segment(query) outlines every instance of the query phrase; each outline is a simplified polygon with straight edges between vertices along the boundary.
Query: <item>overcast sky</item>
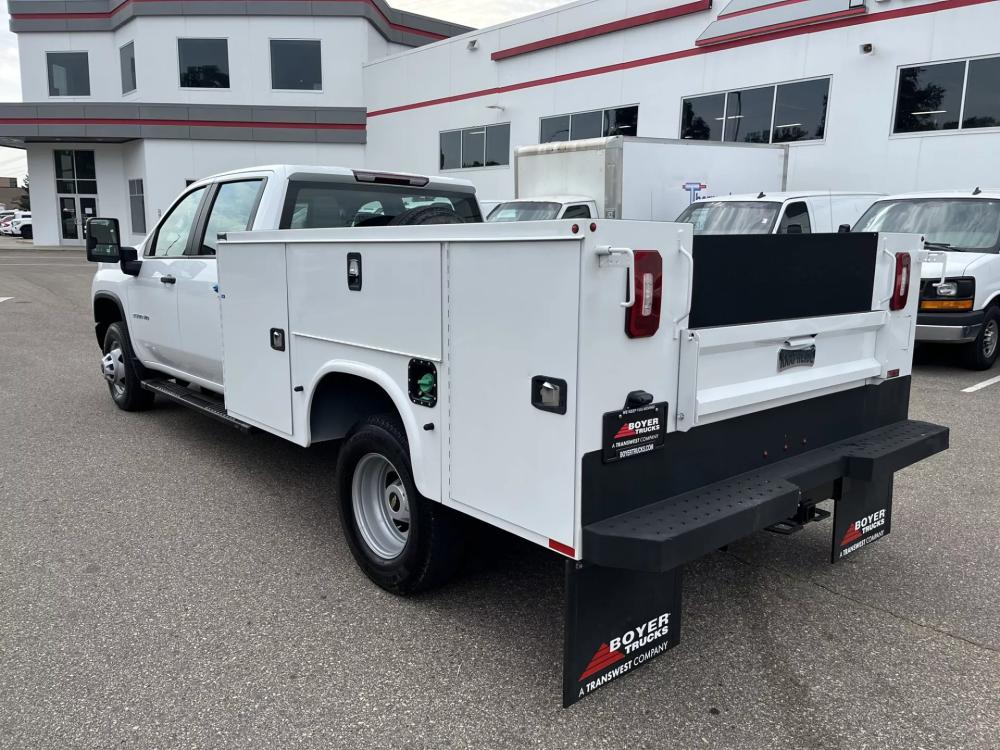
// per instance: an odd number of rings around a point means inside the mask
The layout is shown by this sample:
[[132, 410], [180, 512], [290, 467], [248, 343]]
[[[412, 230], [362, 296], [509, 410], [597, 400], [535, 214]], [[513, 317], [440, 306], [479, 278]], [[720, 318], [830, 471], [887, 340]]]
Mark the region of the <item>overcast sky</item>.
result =
[[[536, 12], [561, 4], [567, 0], [390, 0], [390, 4], [402, 10], [416, 12], [475, 27], [483, 27]], [[3, 13], [0, 31], [0, 102], [14, 102], [21, 101], [19, 70], [15, 35], [9, 32], [7, 22], [7, 0], [0, 0]], [[0, 148], [0, 176], [24, 177], [26, 169], [24, 151]]]

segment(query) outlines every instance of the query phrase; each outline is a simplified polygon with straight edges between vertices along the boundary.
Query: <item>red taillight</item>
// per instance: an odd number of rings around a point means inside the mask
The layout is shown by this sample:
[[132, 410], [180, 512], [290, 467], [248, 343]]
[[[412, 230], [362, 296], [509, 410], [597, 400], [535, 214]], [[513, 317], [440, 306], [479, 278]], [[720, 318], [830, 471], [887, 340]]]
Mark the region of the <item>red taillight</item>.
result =
[[890, 310], [895, 311], [904, 309], [907, 305], [910, 285], [911, 257], [909, 253], [897, 253], [894, 281], [893, 293], [890, 302]]
[[657, 332], [660, 324], [662, 293], [662, 258], [658, 251], [635, 251], [635, 278], [631, 280], [634, 285], [634, 305], [626, 310], [626, 333], [630, 338], [651, 337]]

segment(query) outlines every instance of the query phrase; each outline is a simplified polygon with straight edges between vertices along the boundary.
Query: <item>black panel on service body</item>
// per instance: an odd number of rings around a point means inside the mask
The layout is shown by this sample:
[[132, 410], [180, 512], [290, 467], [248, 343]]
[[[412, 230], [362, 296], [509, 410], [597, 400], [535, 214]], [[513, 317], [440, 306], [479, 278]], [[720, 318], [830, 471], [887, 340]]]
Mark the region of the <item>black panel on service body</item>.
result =
[[703, 328], [864, 312], [871, 311], [878, 246], [877, 235], [872, 233], [851, 234], [771, 235], [699, 235], [694, 238], [693, 253], [695, 257], [690, 328]]

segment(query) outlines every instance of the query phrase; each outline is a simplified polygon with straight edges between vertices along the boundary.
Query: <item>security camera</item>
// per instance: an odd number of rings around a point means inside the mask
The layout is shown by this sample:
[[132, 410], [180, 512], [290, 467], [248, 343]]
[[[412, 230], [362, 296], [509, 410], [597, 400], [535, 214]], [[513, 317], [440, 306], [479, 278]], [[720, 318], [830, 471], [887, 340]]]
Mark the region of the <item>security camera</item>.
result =
[[859, 45], [859, 50], [860, 54], [865, 55], [869, 55], [874, 53], [874, 45], [871, 43], [863, 43]]

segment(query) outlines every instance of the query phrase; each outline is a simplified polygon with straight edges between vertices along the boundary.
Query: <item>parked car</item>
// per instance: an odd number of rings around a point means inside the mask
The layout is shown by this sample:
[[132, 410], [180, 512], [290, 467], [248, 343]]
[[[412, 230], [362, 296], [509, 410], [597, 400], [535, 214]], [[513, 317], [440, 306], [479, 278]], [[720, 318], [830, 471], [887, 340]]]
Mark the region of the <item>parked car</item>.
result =
[[488, 222], [542, 221], [560, 219], [593, 219], [599, 217], [597, 205], [594, 200], [585, 196], [547, 196], [542, 197], [518, 199], [502, 202], [495, 206], [486, 217]]
[[976, 190], [972, 191], [925, 192], [890, 196], [873, 204], [852, 228], [857, 232], [902, 232], [923, 234], [928, 249], [939, 251], [939, 262], [928, 262], [923, 265], [916, 336], [917, 342], [931, 342], [962, 345], [964, 363], [971, 369], [984, 370], [992, 367], [1000, 352], [1000, 190]]
[[30, 235], [32, 219], [30, 212], [24, 212], [19, 216], [12, 219], [10, 227], [12, 237], [13, 236], [20, 237], [24, 237], [23, 233], [23, 229], [27, 226]]
[[21, 220], [26, 219], [30, 220], [31, 216], [30, 212], [14, 210], [9, 217], [5, 218], [0, 217], [0, 234], [7, 236], [20, 236], [19, 229]]
[[853, 224], [882, 194], [875, 193], [816, 191], [795, 191], [723, 196], [695, 201], [678, 215], [677, 222], [693, 224], [695, 234], [802, 234], [835, 232], [843, 224]]

